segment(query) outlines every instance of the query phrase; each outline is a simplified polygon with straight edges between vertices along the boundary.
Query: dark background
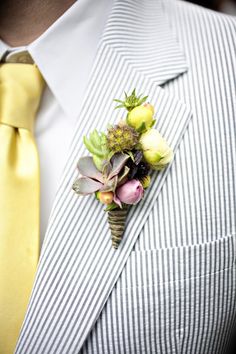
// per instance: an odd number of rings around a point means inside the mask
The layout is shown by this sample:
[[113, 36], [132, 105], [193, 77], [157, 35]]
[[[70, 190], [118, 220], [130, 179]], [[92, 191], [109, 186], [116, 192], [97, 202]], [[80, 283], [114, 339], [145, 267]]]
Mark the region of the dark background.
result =
[[190, 0], [190, 2], [209, 8], [213, 10], [223, 12], [231, 15], [236, 16], [236, 0]]

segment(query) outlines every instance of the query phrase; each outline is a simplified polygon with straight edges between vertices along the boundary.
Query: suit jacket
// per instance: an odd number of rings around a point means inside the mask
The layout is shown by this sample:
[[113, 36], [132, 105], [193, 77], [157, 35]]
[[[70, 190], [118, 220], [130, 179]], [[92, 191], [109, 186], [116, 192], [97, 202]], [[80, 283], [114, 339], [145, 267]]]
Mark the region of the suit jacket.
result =
[[[16, 350], [17, 354], [63, 354], [174, 353], [225, 353], [235, 330], [236, 306], [235, 244], [236, 226], [236, 209], [235, 176], [236, 172], [235, 105], [235, 22], [233, 18], [215, 13], [187, 3], [168, 0], [116, 0], [100, 42], [65, 167], [52, 212], [41, 254], [34, 286]], [[156, 107], [156, 126], [175, 151], [174, 159], [167, 169], [154, 174], [151, 187], [147, 190], [144, 200], [130, 210], [123, 240], [118, 250], [112, 249], [109, 229], [103, 208], [93, 197], [79, 198], [72, 190], [72, 184], [77, 176], [76, 164], [79, 157], [87, 154], [81, 137], [94, 129], [105, 130], [108, 123], [117, 121], [121, 113], [114, 109], [113, 98], [122, 97], [124, 91], [130, 92], [135, 86], [138, 93], [148, 94], [150, 102]]]

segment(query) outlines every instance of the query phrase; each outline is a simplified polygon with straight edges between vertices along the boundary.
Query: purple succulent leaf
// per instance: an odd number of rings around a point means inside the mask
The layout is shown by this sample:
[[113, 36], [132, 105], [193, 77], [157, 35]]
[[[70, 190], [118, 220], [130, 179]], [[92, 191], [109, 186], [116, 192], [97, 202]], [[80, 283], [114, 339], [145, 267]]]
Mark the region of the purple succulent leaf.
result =
[[125, 183], [128, 178], [128, 176], [130, 169], [128, 166], [125, 166], [123, 171], [121, 175], [119, 177], [118, 175], [118, 180], [117, 187], [118, 187], [124, 183]]
[[103, 166], [103, 171], [102, 169], [103, 176], [109, 176], [110, 173], [112, 169], [112, 165], [111, 165], [110, 161], [105, 161], [104, 165]]
[[81, 157], [78, 162], [77, 166], [80, 173], [83, 176], [91, 178], [100, 182], [103, 183], [103, 176], [101, 172], [97, 169], [93, 161], [93, 158], [89, 156], [84, 156], [86, 157]]
[[122, 210], [122, 204], [118, 197], [117, 198], [116, 194], [114, 194], [113, 199], [113, 200]]
[[129, 155], [121, 153], [118, 153], [113, 156], [111, 161], [112, 165], [112, 169], [108, 177], [110, 179], [114, 177], [114, 176], [119, 174], [119, 173], [122, 169], [124, 166], [126, 162], [130, 157]]
[[137, 165], [140, 163], [143, 157], [143, 152], [139, 150], [137, 150], [136, 152], [135, 150], [134, 157], [134, 163]]
[[80, 195], [88, 195], [93, 193], [101, 189], [102, 186], [103, 188], [103, 184], [92, 179], [84, 176], [83, 176], [81, 177], [80, 177], [74, 182], [73, 187], [72, 187], [75, 192]]
[[105, 182], [103, 186], [100, 190], [100, 191], [105, 192], [110, 192], [110, 191], [114, 192], [117, 186], [118, 178], [117, 174], [116, 176], [115, 176], [111, 179], [109, 179]]

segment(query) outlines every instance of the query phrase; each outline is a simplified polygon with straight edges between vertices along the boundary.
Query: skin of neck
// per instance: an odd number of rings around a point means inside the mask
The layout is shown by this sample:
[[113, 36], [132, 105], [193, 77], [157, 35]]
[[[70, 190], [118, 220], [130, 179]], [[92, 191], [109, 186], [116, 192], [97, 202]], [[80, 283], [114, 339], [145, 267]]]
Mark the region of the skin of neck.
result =
[[0, 37], [4, 42], [13, 47], [28, 45], [36, 39], [52, 25], [76, 0], [0, 0]]

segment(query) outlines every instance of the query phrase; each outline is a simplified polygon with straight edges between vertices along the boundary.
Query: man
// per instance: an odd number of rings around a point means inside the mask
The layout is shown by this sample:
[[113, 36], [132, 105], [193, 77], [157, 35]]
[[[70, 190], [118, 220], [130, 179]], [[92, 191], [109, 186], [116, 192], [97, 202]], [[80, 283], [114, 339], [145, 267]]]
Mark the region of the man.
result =
[[[0, 13], [0, 58], [0, 137], [1, 195], [0, 208], [1, 256], [0, 353], [34, 354], [71, 353], [223, 353], [229, 351], [235, 328], [236, 309], [235, 242], [236, 209], [235, 180], [236, 153], [235, 142], [235, 22], [233, 18], [218, 14], [184, 2], [168, 0], [119, 0], [35, 1], [3, 1]], [[105, 130], [108, 123], [119, 119], [121, 113], [114, 110], [114, 98], [122, 98], [124, 91], [131, 92], [133, 88], [149, 97], [156, 110], [157, 127], [175, 151], [174, 159], [167, 169], [154, 174], [152, 184], [141, 203], [132, 208], [128, 216], [125, 232], [119, 250], [112, 249], [106, 217], [102, 207], [92, 198], [78, 198], [71, 188], [77, 174], [77, 160], [86, 153], [82, 138], [95, 128]], [[40, 163], [40, 220], [39, 216], [39, 188], [37, 150]], [[40, 221], [41, 247], [38, 261], [38, 225]]]

